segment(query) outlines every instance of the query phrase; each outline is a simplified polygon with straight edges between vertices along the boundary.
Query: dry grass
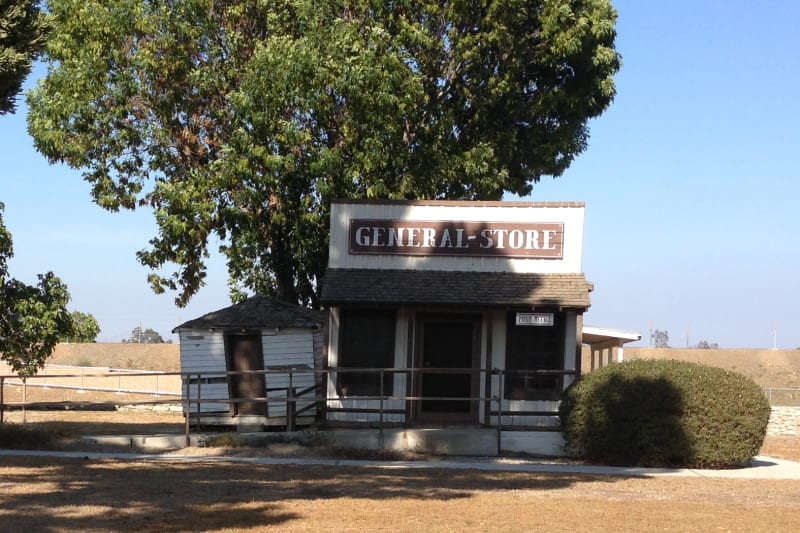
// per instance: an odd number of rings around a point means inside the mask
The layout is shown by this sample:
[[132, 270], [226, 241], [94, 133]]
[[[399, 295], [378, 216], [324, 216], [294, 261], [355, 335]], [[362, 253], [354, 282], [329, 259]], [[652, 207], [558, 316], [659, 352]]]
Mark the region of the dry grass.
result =
[[[229, 533], [251, 531], [406, 531], [410, 532], [491, 531], [795, 531], [800, 507], [797, 481], [619, 477], [439, 470], [390, 470], [369, 468], [276, 466], [242, 464], [124, 461], [19, 457], [0, 457], [0, 523], [5, 531], [60, 533], [70, 531], [106, 532], [209, 531]], [[59, 429], [67, 434], [92, 433], [149, 433], [183, 430], [183, 419], [180, 413], [53, 411], [28, 412], [29, 426]], [[800, 437], [769, 437], [761, 453], [800, 461]], [[180, 453], [226, 453], [238, 456], [297, 453], [297, 447], [259, 449], [185, 450]]]
[[800, 508], [796, 481], [752, 481], [682, 478], [625, 478], [570, 475], [431, 470], [386, 470], [374, 468], [310, 467], [176, 462], [164, 463], [0, 457], [0, 520], [6, 531], [64, 532], [69, 531], [214, 531], [218, 532], [271, 531], [407, 531], [412, 532], [467, 531], [795, 531]]
[[[57, 533], [71, 531], [105, 532], [208, 531], [220, 532], [307, 531], [406, 531], [410, 532], [515, 531], [796, 531], [800, 505], [797, 481], [619, 477], [436, 470], [387, 470], [368, 468], [273, 466], [241, 464], [84, 460], [0, 456], [0, 527], [5, 531]], [[29, 411], [26, 418], [33, 426], [57, 430], [67, 435], [182, 432], [184, 420], [179, 413], [58, 411]], [[767, 437], [761, 454], [800, 461], [800, 437]], [[296, 447], [261, 449], [213, 450], [234, 455], [297, 453]], [[20, 411], [6, 412], [6, 420], [20, 420]], [[152, 365], [162, 353], [151, 360], [137, 359], [137, 365]], [[776, 365], [764, 363], [761, 368], [770, 369]], [[74, 440], [62, 444], [79, 447]], [[198, 455], [212, 450], [194, 450]]]

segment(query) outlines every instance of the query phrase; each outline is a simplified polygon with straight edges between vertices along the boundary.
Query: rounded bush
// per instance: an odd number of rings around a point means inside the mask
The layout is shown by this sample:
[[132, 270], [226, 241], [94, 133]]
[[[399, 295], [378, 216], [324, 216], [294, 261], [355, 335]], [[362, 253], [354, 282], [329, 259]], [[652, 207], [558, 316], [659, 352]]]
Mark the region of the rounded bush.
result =
[[770, 405], [763, 391], [752, 379], [741, 374], [701, 364], [672, 360], [636, 360], [607, 366], [584, 376], [566, 390], [559, 412], [566, 450], [570, 455], [610, 465], [639, 466], [674, 466], [716, 468], [740, 465], [756, 455], [763, 442], [770, 413]]

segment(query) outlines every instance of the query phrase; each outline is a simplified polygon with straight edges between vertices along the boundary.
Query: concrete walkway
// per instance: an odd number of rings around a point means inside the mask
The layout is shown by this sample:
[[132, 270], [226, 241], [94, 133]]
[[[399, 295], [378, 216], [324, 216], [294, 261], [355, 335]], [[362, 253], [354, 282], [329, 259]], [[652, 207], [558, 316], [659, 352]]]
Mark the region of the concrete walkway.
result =
[[330, 466], [339, 467], [363, 467], [393, 469], [446, 469], [569, 474], [582, 475], [604, 475], [634, 477], [686, 477], [709, 478], [791, 480], [800, 480], [800, 463], [765, 457], [757, 457], [750, 466], [737, 469], [719, 470], [643, 468], [635, 467], [613, 467], [559, 463], [538, 462], [530, 460], [516, 460], [500, 458], [473, 459], [457, 458], [438, 458], [434, 460], [412, 461], [380, 461], [309, 458], [234, 457], [226, 456], [205, 456], [153, 453], [115, 453], [15, 450], [0, 450], [0, 457], [44, 457], [90, 459], [108, 459], [128, 461], [175, 462], [194, 463], [238, 463], [266, 465]]

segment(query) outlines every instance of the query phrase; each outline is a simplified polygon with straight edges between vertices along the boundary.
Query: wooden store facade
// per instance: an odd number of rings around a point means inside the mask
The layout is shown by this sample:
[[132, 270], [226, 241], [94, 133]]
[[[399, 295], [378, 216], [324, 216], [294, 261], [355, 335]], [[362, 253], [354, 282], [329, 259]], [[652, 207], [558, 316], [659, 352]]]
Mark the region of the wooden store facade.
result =
[[584, 203], [411, 201], [407, 202], [334, 201], [331, 208], [330, 256], [322, 290], [322, 304], [328, 309], [327, 398], [325, 416], [329, 423], [392, 423], [404, 427], [486, 427], [557, 434], [557, 411], [562, 392], [580, 373], [582, 315], [589, 308], [591, 287], [582, 271]]

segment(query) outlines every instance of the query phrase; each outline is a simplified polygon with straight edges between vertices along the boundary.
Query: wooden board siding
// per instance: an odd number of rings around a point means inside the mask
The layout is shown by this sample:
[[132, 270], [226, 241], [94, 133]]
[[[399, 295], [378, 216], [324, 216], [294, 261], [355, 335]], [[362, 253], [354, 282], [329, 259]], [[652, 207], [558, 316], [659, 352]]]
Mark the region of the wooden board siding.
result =
[[[201, 373], [200, 394], [203, 400], [213, 399], [230, 400], [229, 388], [225, 374], [227, 370], [225, 351], [225, 339], [223, 331], [193, 330], [181, 330], [180, 337], [181, 368], [184, 373]], [[283, 369], [290, 367], [314, 368], [314, 350], [313, 333], [311, 329], [297, 328], [282, 330], [275, 334], [264, 332], [261, 337], [264, 357], [264, 366], [265, 370]], [[266, 385], [267, 389], [289, 387], [289, 374], [281, 372], [277, 374], [266, 374]], [[298, 391], [314, 385], [314, 376], [311, 372], [293, 376], [292, 384]], [[222, 412], [227, 413], [230, 409], [228, 403], [216, 403], [202, 402], [200, 409], [201, 413]], [[282, 402], [269, 403], [269, 417], [286, 416], [286, 404]], [[197, 379], [192, 377], [189, 392], [189, 400], [197, 400]], [[270, 397], [286, 398], [285, 391], [269, 392]], [[297, 409], [302, 408], [311, 402], [298, 402]], [[194, 414], [198, 411], [195, 403], [191, 410]]]
[[[305, 368], [309, 370], [314, 370], [314, 353], [313, 330], [297, 328], [282, 330], [276, 335], [262, 335], [262, 344], [264, 355], [264, 365], [266, 370], [285, 369], [289, 367]], [[270, 391], [275, 388], [285, 388], [289, 386], [289, 373], [267, 373], [266, 384], [269, 398], [287, 398], [286, 391]], [[292, 375], [292, 386], [299, 392], [314, 385], [314, 374], [310, 372], [305, 372]], [[269, 402], [269, 417], [286, 416], [286, 402]], [[309, 405], [312, 401], [300, 401], [295, 408], [300, 409]], [[309, 397], [313, 398], [315, 394], [311, 393]]]
[[[203, 373], [203, 378], [200, 384], [200, 394], [204, 400], [209, 399], [229, 400], [229, 390], [225, 373], [227, 371], [226, 364], [224, 336], [222, 332], [203, 330], [180, 330], [180, 352], [181, 368], [183, 373]], [[203, 402], [200, 407], [201, 413], [212, 412], [229, 412], [229, 403], [215, 403]], [[197, 400], [197, 381], [193, 379], [189, 388], [189, 400]], [[197, 413], [197, 404], [192, 404], [191, 409], [192, 413]], [[218, 381], [219, 377], [226, 381], [208, 384], [208, 380]]]

